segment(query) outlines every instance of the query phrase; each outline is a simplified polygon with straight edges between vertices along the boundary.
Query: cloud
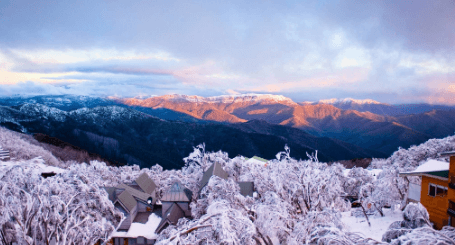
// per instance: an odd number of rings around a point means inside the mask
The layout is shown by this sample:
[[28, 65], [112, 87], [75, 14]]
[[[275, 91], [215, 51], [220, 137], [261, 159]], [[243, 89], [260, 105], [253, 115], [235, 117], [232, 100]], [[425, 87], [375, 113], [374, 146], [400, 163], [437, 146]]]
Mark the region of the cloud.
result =
[[121, 94], [148, 93], [155, 94], [180, 90], [184, 94], [215, 95], [229, 91], [259, 91], [292, 94], [297, 100], [305, 100], [305, 96], [315, 96], [319, 99], [330, 97], [354, 97], [377, 96], [389, 101], [409, 100], [407, 93], [416, 92], [415, 100], [429, 100], [419, 91], [437, 92], [439, 88], [427, 86], [433, 76], [452, 76], [455, 72], [455, 3], [451, 1], [339, 1], [268, 1], [264, 2], [244, 1], [190, 2], [181, 0], [173, 1], [145, 1], [132, 4], [128, 1], [104, 2], [83, 1], [55, 4], [50, 1], [0, 1], [0, 85], [33, 81], [36, 87], [40, 83], [58, 83], [54, 89], [43, 85], [42, 91], [91, 92], [99, 94], [114, 93]]

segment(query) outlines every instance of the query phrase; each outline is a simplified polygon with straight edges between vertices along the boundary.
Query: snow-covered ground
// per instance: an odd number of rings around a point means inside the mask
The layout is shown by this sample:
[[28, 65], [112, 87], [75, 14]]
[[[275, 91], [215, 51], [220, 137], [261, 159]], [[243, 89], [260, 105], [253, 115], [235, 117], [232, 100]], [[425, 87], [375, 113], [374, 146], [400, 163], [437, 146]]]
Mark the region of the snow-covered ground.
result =
[[[364, 169], [366, 170], [370, 173], [374, 180], [376, 180], [378, 175], [384, 170], [380, 169]], [[343, 170], [343, 174], [346, 178], [348, 176], [351, 170], [352, 169], [345, 169]]]
[[350, 211], [342, 213], [342, 220], [345, 225], [347, 230], [351, 232], [358, 233], [364, 237], [373, 239], [378, 241], [382, 241], [382, 236], [387, 230], [391, 223], [403, 220], [403, 213], [399, 209], [394, 211], [390, 209], [383, 209], [384, 213], [384, 218], [379, 215], [369, 216], [371, 227], [369, 227], [367, 222], [364, 216], [360, 216], [358, 217], [352, 216]]
[[65, 171], [66, 170], [58, 167], [46, 165], [41, 157], [37, 157], [28, 161], [24, 160], [20, 160], [18, 161], [14, 160], [10, 161], [0, 161], [0, 170], [1, 170], [7, 167], [17, 166], [21, 166], [21, 167], [26, 169], [31, 168], [38, 174], [45, 173], [49, 173], [53, 172], [57, 174]]

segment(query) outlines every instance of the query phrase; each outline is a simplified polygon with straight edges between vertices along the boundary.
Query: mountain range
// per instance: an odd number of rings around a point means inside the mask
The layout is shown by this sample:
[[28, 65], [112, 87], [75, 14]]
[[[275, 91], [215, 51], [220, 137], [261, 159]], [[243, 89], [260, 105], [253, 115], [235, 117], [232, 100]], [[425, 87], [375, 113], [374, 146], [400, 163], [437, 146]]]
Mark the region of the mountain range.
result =
[[119, 164], [132, 163], [145, 167], [159, 163], [166, 168], [180, 168], [183, 164], [182, 158], [188, 155], [195, 145], [205, 142], [208, 150], [222, 150], [228, 152], [230, 156], [240, 155], [249, 156], [256, 155], [270, 159], [287, 144], [292, 149], [291, 156], [298, 158], [306, 158], [306, 154], [318, 150], [319, 159], [323, 161], [333, 161], [357, 158], [386, 157], [399, 147], [407, 147], [424, 142], [429, 139], [444, 137], [455, 132], [455, 107], [423, 104], [413, 105], [390, 105], [371, 100], [361, 100], [347, 99], [297, 103], [286, 97], [274, 95], [246, 94], [242, 95], [207, 97], [180, 95], [156, 96], [144, 99], [136, 98], [101, 98], [71, 95], [0, 98], [0, 125], [18, 131], [28, 133], [42, 133], [62, 140]]
[[332, 161], [340, 159], [349, 159], [357, 157], [369, 157], [382, 154], [373, 150], [369, 150], [334, 139], [313, 136], [298, 129], [277, 125], [273, 125], [263, 121], [252, 121], [242, 124], [228, 125], [217, 123], [203, 123], [168, 121], [154, 117], [130, 108], [115, 106], [104, 106], [65, 111], [39, 104], [25, 104], [18, 106], [0, 106], [0, 125], [20, 132], [35, 134], [39, 133], [51, 136], [78, 147], [101, 156], [116, 164], [137, 164], [143, 167], [149, 167], [157, 163], [168, 169], [182, 168], [183, 163], [182, 159], [187, 156], [193, 151], [193, 146], [206, 142], [208, 152], [222, 150], [228, 152], [230, 156], [242, 155], [251, 156], [257, 155], [270, 159], [274, 158], [274, 154], [283, 150], [286, 143], [292, 150], [292, 157], [306, 159], [306, 153], [312, 153], [319, 149], [318, 157], [323, 161]]
[[252, 120], [264, 120], [269, 123], [288, 126], [300, 129], [315, 136], [328, 137], [340, 140], [366, 148], [390, 154], [399, 147], [408, 147], [412, 145], [421, 143], [429, 139], [443, 137], [452, 134], [455, 130], [455, 108], [448, 106], [421, 104], [397, 105], [390, 105], [371, 100], [356, 100], [352, 99], [297, 103], [283, 96], [269, 95], [247, 94], [248, 95], [222, 96], [204, 98], [197, 96], [175, 95], [158, 96], [145, 99], [130, 98], [126, 99], [113, 99], [121, 104], [145, 108], [157, 109], [164, 108], [188, 115], [198, 119], [229, 123], [240, 123]]

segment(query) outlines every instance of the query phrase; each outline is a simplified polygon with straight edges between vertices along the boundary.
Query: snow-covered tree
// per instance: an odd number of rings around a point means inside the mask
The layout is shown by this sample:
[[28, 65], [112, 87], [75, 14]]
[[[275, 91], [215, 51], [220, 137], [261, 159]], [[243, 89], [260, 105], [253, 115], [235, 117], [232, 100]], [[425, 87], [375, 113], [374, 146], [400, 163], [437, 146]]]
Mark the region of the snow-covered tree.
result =
[[197, 219], [191, 221], [184, 219], [180, 221], [176, 226], [170, 226], [164, 230], [158, 240], [159, 240], [158, 244], [198, 244], [202, 243], [207, 244], [256, 244], [254, 237], [255, 232], [256, 233], [254, 225], [242, 211], [232, 208], [227, 201], [220, 200], [212, 203], [208, 208], [206, 214]]
[[0, 226], [9, 241], [15, 241], [21, 244], [33, 244], [49, 242], [52, 237], [56, 238], [59, 244], [94, 244], [98, 239], [105, 240], [114, 231], [122, 217], [122, 213], [115, 209], [104, 190], [85, 176], [81, 176], [76, 170], [66, 171], [55, 176], [44, 179], [34, 167], [37, 164], [43, 164], [43, 160], [38, 158], [27, 161], [11, 162], [1, 170], [5, 171], [0, 179], [0, 211], [2, 215]]

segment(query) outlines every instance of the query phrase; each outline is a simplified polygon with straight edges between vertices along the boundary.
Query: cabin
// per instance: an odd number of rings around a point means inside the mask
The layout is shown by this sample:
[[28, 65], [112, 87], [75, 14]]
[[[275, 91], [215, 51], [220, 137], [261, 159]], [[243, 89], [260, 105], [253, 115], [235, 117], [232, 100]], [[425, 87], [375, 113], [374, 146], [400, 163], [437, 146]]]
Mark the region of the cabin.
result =
[[156, 233], [159, 233], [171, 224], [176, 225], [179, 219], [185, 217], [191, 218], [191, 212], [189, 204], [191, 203], [193, 193], [182, 184], [178, 181], [175, 181], [172, 185], [166, 193], [165, 193], [161, 199], [162, 207], [162, 219], [156, 230]]
[[439, 154], [442, 156], [450, 156], [450, 163], [434, 160], [430, 160], [423, 164], [413, 171], [400, 173], [400, 176], [421, 176], [421, 185], [411, 183], [408, 190], [408, 202], [420, 202], [428, 211], [431, 221], [436, 229], [440, 229], [444, 226], [450, 225], [455, 227], [455, 152], [446, 152]]
[[109, 199], [113, 202], [114, 206], [123, 213], [125, 218], [114, 233], [110, 244], [116, 245], [133, 244], [154, 244], [155, 240], [150, 235], [150, 231], [146, 234], [141, 234], [141, 231], [130, 231], [130, 229], [135, 229], [132, 225], [136, 223], [148, 224], [148, 222], [153, 215], [154, 207], [156, 203], [156, 185], [150, 177], [146, 173], [142, 173], [136, 180], [131, 183], [127, 184], [122, 183], [114, 187], [106, 187], [104, 188], [108, 194]]

